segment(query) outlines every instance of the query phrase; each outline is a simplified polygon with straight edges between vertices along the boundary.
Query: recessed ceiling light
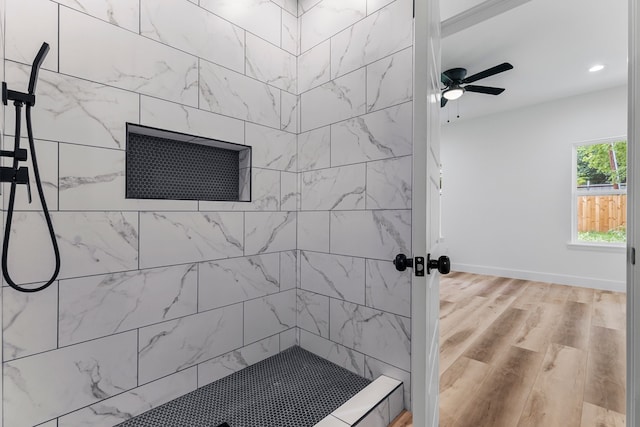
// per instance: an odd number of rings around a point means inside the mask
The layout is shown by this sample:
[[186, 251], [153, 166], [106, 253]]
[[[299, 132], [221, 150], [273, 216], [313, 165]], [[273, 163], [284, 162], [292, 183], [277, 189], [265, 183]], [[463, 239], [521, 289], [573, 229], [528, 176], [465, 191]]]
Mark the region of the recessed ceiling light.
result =
[[592, 66], [589, 70], [589, 72], [593, 72], [602, 71], [600, 70], [604, 69], [604, 65], [600, 64], [599, 64]]

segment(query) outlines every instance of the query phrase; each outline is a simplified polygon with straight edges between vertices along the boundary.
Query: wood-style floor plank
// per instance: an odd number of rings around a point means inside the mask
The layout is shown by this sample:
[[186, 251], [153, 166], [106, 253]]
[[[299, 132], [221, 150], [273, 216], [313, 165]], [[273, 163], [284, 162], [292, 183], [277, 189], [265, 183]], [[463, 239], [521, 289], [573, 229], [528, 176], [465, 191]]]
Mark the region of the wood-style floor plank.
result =
[[412, 427], [413, 425], [412, 418], [412, 414], [409, 412], [405, 410], [399, 415], [394, 419], [390, 425], [390, 427]]
[[625, 415], [585, 402], [582, 411], [582, 419], [580, 427], [625, 427]]
[[440, 397], [440, 427], [513, 427], [517, 426], [572, 427], [624, 427], [626, 358], [625, 345], [625, 294], [537, 282], [465, 274], [457, 274], [450, 282], [446, 276], [441, 281], [442, 294], [447, 296], [441, 305], [443, 332], [440, 337], [441, 392]]
[[591, 325], [591, 317], [592, 307], [588, 304], [571, 301], [565, 301], [563, 313], [562, 317], [552, 337], [551, 341], [555, 343], [581, 349], [586, 349], [589, 339], [589, 333]]
[[486, 303], [475, 311], [470, 313], [461, 320], [453, 329], [448, 332], [440, 334], [440, 373], [446, 371], [469, 347], [475, 340], [482, 336], [485, 331], [509, 306], [513, 302], [514, 298], [501, 295], [495, 295], [487, 300]]
[[536, 307], [532, 307], [524, 324], [516, 336], [514, 344], [520, 347], [533, 351], [544, 352], [552, 340], [550, 332], [554, 330], [561, 320], [563, 308], [559, 304], [545, 303], [540, 302]]
[[489, 374], [478, 390], [472, 403], [463, 409], [453, 425], [457, 427], [511, 427], [516, 426], [530, 392], [543, 358], [543, 354], [515, 347], [510, 347]]
[[486, 363], [492, 363], [497, 355], [499, 355], [510, 348], [514, 338], [527, 317], [527, 311], [513, 308], [507, 308], [493, 323], [471, 346], [464, 354], [466, 357]]
[[465, 357], [461, 357], [448, 369], [443, 373], [440, 379], [440, 399], [442, 403], [440, 406], [440, 414], [441, 424], [445, 424], [444, 420], [455, 420], [456, 415], [465, 407], [465, 398], [475, 393], [482, 383], [491, 369], [490, 365], [471, 359]]
[[588, 358], [584, 401], [620, 413], [625, 413], [626, 407], [626, 378], [625, 349], [625, 335], [622, 331], [594, 326], [592, 330], [591, 344]]
[[537, 426], [554, 427], [579, 427], [581, 423], [587, 352], [581, 350], [552, 343], [548, 348], [540, 371], [528, 399], [517, 427], [533, 427]]
[[593, 306], [593, 325], [600, 326], [612, 329], [626, 330], [626, 300], [624, 294], [607, 291], [596, 291]]

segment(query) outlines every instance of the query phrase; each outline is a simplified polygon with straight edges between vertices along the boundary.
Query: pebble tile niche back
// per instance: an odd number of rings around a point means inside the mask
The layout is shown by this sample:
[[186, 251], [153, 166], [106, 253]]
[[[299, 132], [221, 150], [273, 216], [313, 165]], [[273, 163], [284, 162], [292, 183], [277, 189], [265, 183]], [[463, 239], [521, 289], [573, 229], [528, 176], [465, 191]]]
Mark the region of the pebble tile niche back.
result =
[[126, 166], [126, 198], [131, 199], [200, 200], [214, 201], [251, 202], [251, 147], [243, 145], [127, 123]]

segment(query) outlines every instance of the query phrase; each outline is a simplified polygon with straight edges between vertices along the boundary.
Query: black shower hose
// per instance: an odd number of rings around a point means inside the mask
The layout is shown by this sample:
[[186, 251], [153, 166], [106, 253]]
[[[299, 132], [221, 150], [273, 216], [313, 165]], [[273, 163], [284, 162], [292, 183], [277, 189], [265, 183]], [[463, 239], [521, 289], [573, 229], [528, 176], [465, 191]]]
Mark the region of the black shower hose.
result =
[[[15, 283], [10, 276], [8, 270], [8, 251], [15, 200], [16, 184], [15, 180], [11, 183], [7, 216], [2, 249], [2, 271], [4, 278], [9, 286], [17, 291], [29, 293], [44, 290], [56, 280], [60, 269], [60, 254], [55, 234], [49, 212], [44, 195], [36, 157], [36, 153], [32, 129], [31, 110], [31, 106], [27, 105], [25, 110], [26, 116], [27, 131], [34, 176], [45, 219], [47, 224], [55, 256], [55, 271], [49, 280], [44, 284], [38, 287], [32, 288], [26, 288]], [[21, 108], [21, 104], [16, 103], [15, 151], [17, 152], [20, 142]], [[18, 158], [14, 156], [13, 167], [17, 171], [18, 163]]]

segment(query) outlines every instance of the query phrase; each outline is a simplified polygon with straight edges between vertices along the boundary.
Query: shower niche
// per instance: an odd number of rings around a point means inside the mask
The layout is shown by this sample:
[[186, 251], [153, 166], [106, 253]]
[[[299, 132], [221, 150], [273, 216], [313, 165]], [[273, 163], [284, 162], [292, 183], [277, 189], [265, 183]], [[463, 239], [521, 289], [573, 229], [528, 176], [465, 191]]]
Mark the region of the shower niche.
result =
[[233, 202], [251, 202], [251, 147], [239, 144], [127, 123], [126, 162], [126, 199], [199, 200]]

